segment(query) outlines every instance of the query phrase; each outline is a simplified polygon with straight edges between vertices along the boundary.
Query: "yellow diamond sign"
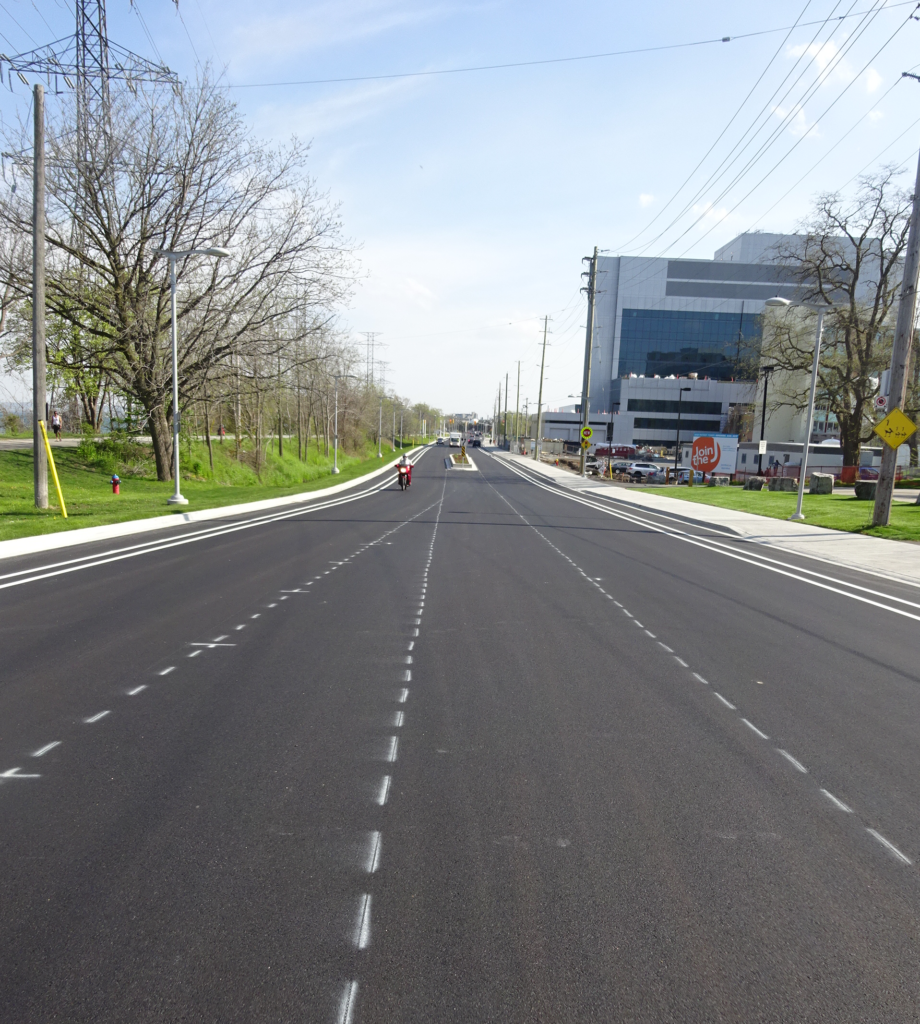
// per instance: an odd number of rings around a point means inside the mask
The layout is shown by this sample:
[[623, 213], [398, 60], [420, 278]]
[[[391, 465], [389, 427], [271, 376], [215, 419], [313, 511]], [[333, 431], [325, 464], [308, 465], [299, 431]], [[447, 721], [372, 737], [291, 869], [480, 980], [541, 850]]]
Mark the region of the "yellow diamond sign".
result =
[[875, 433], [892, 448], [896, 449], [913, 434], [917, 427], [900, 409], [895, 409], [874, 427]]

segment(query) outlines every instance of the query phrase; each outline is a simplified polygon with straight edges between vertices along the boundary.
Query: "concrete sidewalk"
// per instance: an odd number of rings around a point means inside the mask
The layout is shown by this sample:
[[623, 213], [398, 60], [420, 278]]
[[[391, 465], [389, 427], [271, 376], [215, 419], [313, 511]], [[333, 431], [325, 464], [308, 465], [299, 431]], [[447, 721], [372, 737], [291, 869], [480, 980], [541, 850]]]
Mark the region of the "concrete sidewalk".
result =
[[596, 498], [600, 497], [631, 506], [636, 510], [671, 515], [729, 532], [747, 541], [777, 550], [879, 575], [920, 588], [920, 544], [859, 535], [702, 504], [640, 491], [622, 485], [601, 483], [591, 477], [584, 480], [569, 471], [535, 461], [531, 458], [494, 450], [492, 454], [540, 475], [549, 483]]

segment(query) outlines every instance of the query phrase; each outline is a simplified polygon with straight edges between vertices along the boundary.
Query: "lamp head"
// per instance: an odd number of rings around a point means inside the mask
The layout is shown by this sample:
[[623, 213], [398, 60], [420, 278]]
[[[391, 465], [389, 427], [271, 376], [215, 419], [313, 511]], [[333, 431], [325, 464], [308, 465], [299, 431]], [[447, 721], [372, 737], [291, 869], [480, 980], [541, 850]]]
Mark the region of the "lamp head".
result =
[[793, 304], [791, 301], [785, 298], [779, 296], [770, 298], [765, 301], [765, 306], [772, 307], [787, 307]]
[[232, 253], [225, 248], [219, 247], [213, 247], [203, 250], [202, 254], [217, 257], [231, 257]]

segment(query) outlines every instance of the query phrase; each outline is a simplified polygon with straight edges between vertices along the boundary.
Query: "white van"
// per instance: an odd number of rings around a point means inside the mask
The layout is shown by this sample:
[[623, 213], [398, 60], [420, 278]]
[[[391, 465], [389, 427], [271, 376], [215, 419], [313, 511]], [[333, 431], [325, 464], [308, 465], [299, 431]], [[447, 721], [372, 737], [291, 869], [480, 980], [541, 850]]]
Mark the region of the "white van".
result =
[[449, 446], [454, 447], [454, 446], [459, 447], [462, 445], [462, 436], [460, 432], [451, 432], [449, 435]]

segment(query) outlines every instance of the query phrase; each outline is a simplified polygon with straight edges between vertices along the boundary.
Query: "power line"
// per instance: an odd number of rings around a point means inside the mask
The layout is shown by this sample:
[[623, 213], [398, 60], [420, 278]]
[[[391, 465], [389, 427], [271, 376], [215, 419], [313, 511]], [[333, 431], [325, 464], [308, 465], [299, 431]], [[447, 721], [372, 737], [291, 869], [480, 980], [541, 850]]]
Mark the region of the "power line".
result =
[[[227, 88], [267, 88], [374, 81], [459, 74], [596, 60], [622, 56], [668, 51], [721, 44], [787, 31], [796, 26], [784, 26], [775, 28], [681, 43], [667, 44], [582, 55], [432, 70], [294, 81], [265, 82], [229, 84]], [[915, 0], [901, 0], [887, 6], [886, 10], [911, 5]], [[810, 22], [801, 22], [799, 28], [826, 23], [827, 18]], [[832, 19], [841, 22], [850, 17], [858, 17], [867, 12], [857, 12]]]

